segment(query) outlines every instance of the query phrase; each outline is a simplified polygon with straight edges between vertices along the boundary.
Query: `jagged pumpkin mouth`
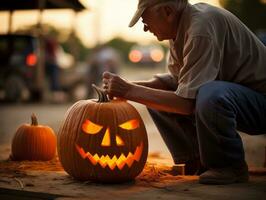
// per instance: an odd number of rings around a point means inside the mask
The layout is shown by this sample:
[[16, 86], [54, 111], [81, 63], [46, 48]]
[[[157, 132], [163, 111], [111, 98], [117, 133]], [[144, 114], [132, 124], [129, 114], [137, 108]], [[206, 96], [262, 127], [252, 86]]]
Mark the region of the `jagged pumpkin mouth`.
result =
[[134, 153], [129, 152], [126, 156], [124, 153], [119, 154], [121, 155], [119, 156], [113, 155], [115, 156], [111, 157], [108, 155], [103, 155], [99, 156], [97, 153], [93, 155], [89, 152], [85, 152], [83, 148], [76, 144], [76, 148], [78, 152], [83, 159], [85, 159], [89, 160], [91, 164], [95, 165], [99, 164], [102, 168], [106, 168], [107, 166], [112, 170], [114, 170], [116, 166], [119, 170], [122, 170], [126, 164], [130, 169], [135, 160], [137, 163], [140, 159], [143, 151], [143, 142], [140, 142], [142, 143], [138, 146], [136, 148], [134, 152]]

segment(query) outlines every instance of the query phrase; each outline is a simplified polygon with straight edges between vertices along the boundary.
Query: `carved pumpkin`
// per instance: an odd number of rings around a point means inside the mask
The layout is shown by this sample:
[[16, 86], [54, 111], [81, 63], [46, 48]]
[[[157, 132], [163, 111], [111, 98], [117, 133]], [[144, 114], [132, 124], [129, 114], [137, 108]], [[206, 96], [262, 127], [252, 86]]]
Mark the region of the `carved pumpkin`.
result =
[[125, 101], [116, 99], [109, 101], [108, 98], [101, 89], [95, 88], [99, 96], [99, 100], [82, 100], [74, 104], [68, 111], [66, 115], [65, 120], [59, 131], [58, 138], [58, 155], [63, 167], [68, 174], [79, 180], [89, 180], [103, 182], [119, 182], [131, 180], [137, 176], [143, 169], [146, 162], [148, 150], [148, 144], [146, 130], [143, 122], [137, 110], [131, 105]]
[[18, 128], [13, 138], [12, 143], [12, 149], [11, 158], [14, 160], [37, 160], [46, 161], [50, 160], [55, 156], [56, 148], [56, 137], [53, 130], [47, 126], [38, 125], [37, 117], [33, 114], [31, 117], [32, 124], [24, 124]]

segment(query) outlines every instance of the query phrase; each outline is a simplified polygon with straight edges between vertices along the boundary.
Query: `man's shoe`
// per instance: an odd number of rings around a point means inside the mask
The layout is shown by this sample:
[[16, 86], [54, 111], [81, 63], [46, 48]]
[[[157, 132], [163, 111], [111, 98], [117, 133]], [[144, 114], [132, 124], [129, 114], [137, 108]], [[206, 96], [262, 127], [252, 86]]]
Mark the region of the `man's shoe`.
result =
[[218, 168], [210, 169], [205, 172], [199, 176], [199, 183], [204, 184], [230, 184], [234, 183], [247, 182], [249, 179], [248, 168], [246, 164], [244, 164], [238, 167]]
[[185, 164], [185, 175], [199, 175], [206, 171], [207, 169], [201, 164], [200, 159], [196, 159], [192, 161], [187, 161]]

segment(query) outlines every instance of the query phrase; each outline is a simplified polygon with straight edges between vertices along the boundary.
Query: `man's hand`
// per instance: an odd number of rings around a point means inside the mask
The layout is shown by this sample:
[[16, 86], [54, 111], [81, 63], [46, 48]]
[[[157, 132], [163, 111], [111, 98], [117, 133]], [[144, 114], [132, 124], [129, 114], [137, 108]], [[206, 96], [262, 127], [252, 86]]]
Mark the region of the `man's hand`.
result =
[[103, 75], [103, 87], [105, 91], [108, 95], [111, 100], [114, 97], [118, 97], [127, 99], [129, 93], [133, 85], [133, 84], [123, 79], [117, 75], [109, 72], [104, 72]]

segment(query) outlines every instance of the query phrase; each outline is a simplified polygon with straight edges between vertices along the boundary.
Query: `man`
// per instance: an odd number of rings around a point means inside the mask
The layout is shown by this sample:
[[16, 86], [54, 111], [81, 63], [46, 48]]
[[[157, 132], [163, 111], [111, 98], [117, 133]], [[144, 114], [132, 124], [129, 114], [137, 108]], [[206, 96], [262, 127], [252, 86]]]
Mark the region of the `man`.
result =
[[246, 26], [242, 24], [240, 20], [226, 10], [214, 7], [203, 3], [191, 5], [185, 0], [139, 0], [138, 9], [130, 24], [131, 28], [141, 17], [144, 24], [144, 31], [149, 31], [155, 35], [159, 41], [170, 40], [169, 74], [157, 75], [151, 80], [140, 82], [130, 82], [110, 73], [103, 73], [104, 90], [111, 96], [120, 97], [146, 105], [151, 115], [170, 151], [175, 163], [186, 163], [187, 173], [193, 173], [202, 168], [197, 164], [200, 158], [201, 163], [207, 170], [199, 176], [199, 182], [206, 184], [225, 184], [248, 181], [248, 170], [245, 159], [242, 141], [236, 130], [240, 130], [252, 134], [266, 134], [266, 48]]

